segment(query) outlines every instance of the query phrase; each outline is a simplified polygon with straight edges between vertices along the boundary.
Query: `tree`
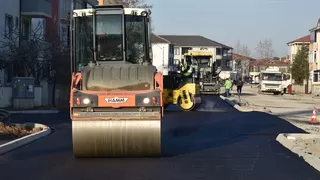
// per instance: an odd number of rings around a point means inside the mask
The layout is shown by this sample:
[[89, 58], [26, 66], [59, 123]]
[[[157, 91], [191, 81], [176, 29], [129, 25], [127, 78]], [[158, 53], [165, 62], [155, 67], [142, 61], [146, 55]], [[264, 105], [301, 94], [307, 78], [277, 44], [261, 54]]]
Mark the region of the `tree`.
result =
[[9, 77], [34, 77], [37, 83], [48, 74], [47, 69], [48, 66], [47, 61], [50, 56], [51, 52], [51, 44], [47, 43], [43, 34], [43, 27], [40, 23], [34, 28], [33, 28], [29, 34], [23, 34], [19, 32], [19, 27], [13, 27], [9, 29], [5, 29], [1, 31], [0, 44], [0, 60], [1, 68], [5, 70]]
[[259, 58], [263, 59], [268, 58], [272, 58], [274, 54], [273, 45], [272, 40], [269, 38], [265, 38], [264, 40], [260, 40], [255, 49], [257, 53], [259, 56]]
[[9, 79], [13, 77], [31, 77], [35, 78], [35, 83], [38, 84], [43, 80], [53, 84], [52, 102], [55, 104], [55, 89], [56, 83], [67, 85], [69, 88], [70, 78], [70, 53], [68, 48], [65, 48], [64, 43], [61, 42], [58, 34], [43, 34], [44, 27], [42, 23], [38, 23], [35, 27], [31, 28], [29, 34], [24, 34], [20, 32], [18, 27], [15, 27], [1, 31], [0, 44], [0, 68], [6, 71]]
[[296, 57], [295, 55], [291, 70], [292, 74], [292, 78], [295, 79], [295, 83], [300, 85], [303, 84], [304, 79], [308, 79], [309, 77], [309, 70], [308, 53], [308, 49], [306, 46], [302, 46], [297, 52]]
[[[148, 4], [147, 5], [146, 0], [122, 0], [125, 6], [127, 6], [131, 8], [145, 8], [152, 9], [153, 7], [153, 5]], [[155, 27], [153, 23], [152, 19], [150, 16], [151, 26], [151, 31], [154, 31]]]
[[247, 45], [244, 45], [239, 42], [241, 41], [237, 41], [236, 45], [235, 46], [233, 51], [234, 53], [245, 57], [244, 59], [236, 60], [236, 66], [239, 67], [242, 77], [243, 78], [247, 75], [249, 68], [249, 64], [250, 62], [249, 57], [251, 54], [250, 50]]
[[152, 9], [153, 5], [151, 5], [147, 4], [145, 0], [123, 0], [123, 3], [127, 6], [131, 8], [147, 8]]

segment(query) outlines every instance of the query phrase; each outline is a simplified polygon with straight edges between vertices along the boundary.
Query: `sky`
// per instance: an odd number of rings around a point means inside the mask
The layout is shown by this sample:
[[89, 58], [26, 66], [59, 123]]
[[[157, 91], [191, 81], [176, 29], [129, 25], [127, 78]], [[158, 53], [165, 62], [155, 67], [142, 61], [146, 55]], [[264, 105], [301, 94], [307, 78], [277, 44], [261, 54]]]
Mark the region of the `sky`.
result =
[[250, 49], [252, 57], [257, 57], [257, 53], [255, 52], [255, 48], [259, 41], [268, 38], [272, 39], [275, 56], [284, 56], [288, 55], [288, 48], [287, 43], [291, 41], [309, 34], [309, 30], [316, 26], [320, 13], [320, 0], [218, 0], [146, 0], [146, 3], [153, 5], [151, 17], [152, 16], [155, 30], [155, 34], [162, 35], [200, 35], [229, 46], [234, 47], [239, 40], [241, 44], [247, 45]]

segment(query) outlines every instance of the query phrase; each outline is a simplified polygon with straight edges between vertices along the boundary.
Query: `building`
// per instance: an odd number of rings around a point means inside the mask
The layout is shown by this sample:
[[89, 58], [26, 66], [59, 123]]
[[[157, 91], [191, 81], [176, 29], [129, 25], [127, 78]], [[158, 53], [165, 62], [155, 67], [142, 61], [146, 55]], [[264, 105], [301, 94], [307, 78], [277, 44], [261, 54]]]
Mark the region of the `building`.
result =
[[279, 68], [280, 71], [285, 73], [289, 72], [290, 62], [286, 61], [276, 60], [272, 58], [268, 58], [264, 59], [260, 59], [252, 61], [250, 61], [249, 66], [249, 72], [259, 72], [265, 70], [267, 69], [265, 68]]
[[173, 43], [174, 45], [174, 58], [175, 60], [179, 60], [183, 59], [184, 54], [188, 52], [188, 50], [200, 50], [204, 49], [212, 52], [214, 55], [213, 59], [217, 61], [217, 65], [221, 67], [223, 71], [231, 71], [232, 69], [232, 47], [227, 46], [202, 36], [196, 35], [158, 35], [161, 37]]
[[249, 77], [249, 68], [250, 62], [255, 61], [255, 59], [253, 58], [233, 53], [232, 56], [232, 71], [236, 72], [239, 76], [245, 78], [245, 77]]
[[307, 36], [301, 37], [293, 41], [287, 43], [289, 49], [288, 50], [289, 59], [291, 64], [293, 63], [295, 56], [300, 48], [303, 46], [308, 46], [309, 48], [310, 42], [310, 35], [305, 35]]
[[320, 48], [320, 17], [319, 19], [316, 26], [310, 30], [310, 37], [309, 56], [309, 62], [310, 78], [312, 86], [312, 93], [316, 93], [319, 94], [320, 92]]
[[[2, 5], [0, 7], [0, 17], [1, 15], [0, 22], [0, 29], [3, 30], [5, 31], [3, 32], [1, 32], [1, 40], [2, 40], [7, 37], [11, 37], [14, 35], [14, 31], [19, 31], [20, 11], [20, 0], [12, 0], [6, 2], [2, 1]], [[0, 70], [0, 85], [4, 85], [5, 84], [7, 80], [6, 73], [4, 70]], [[0, 65], [1, 67], [1, 62]]]
[[158, 71], [163, 73], [164, 75], [168, 75], [168, 71], [171, 70], [173, 70], [174, 58], [174, 44], [169, 41], [161, 37], [154, 34], [152, 34], [151, 39], [152, 47], [153, 61], [153, 65], [157, 67]]
[[61, 44], [65, 46], [63, 47], [68, 47], [69, 45], [69, 35], [70, 19], [71, 9], [80, 9], [89, 8], [93, 6], [98, 4], [98, 0], [51, 0], [52, 6], [52, 18], [47, 18], [46, 21], [46, 33], [49, 40], [54, 43], [63, 43]]
[[[30, 36], [32, 28], [32, 19], [37, 18], [52, 18], [51, 2], [47, 0], [36, 0], [31, 3], [27, 0], [11, 0], [4, 2], [2, 1], [0, 9], [0, 13], [3, 18], [0, 18], [0, 28], [4, 29], [3, 36], [1, 37], [2, 46], [7, 47], [3, 44], [9, 42], [11, 43], [11, 47], [14, 46], [18, 47], [26, 41], [29, 41], [31, 36]], [[15, 73], [12, 68], [8, 68], [0, 70], [0, 85], [4, 85], [10, 82]], [[8, 52], [12, 53], [11, 50], [6, 50], [2, 47], [1, 52], [2, 59], [9, 60], [7, 55], [3, 52]], [[44, 31], [39, 30], [40, 34]]]
[[98, 0], [98, 4], [100, 5], [115, 4], [121, 4], [125, 5], [123, 0]]

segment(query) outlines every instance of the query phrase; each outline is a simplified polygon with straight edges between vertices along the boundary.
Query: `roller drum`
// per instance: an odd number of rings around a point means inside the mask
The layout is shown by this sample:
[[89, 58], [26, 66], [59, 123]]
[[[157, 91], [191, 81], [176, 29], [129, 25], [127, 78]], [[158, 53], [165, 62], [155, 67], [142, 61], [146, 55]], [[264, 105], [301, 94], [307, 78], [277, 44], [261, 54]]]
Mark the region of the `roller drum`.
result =
[[73, 150], [76, 157], [148, 157], [161, 156], [161, 120], [88, 120], [76, 121], [72, 121]]

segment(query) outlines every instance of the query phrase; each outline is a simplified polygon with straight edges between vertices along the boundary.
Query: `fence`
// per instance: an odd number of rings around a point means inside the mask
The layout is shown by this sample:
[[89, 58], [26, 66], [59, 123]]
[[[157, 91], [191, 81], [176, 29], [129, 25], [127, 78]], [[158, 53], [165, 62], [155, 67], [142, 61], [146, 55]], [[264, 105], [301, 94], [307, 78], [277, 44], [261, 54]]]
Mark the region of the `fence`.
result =
[[293, 92], [294, 92], [298, 94], [306, 94], [308, 92], [307, 85], [294, 85], [292, 86]]
[[[69, 101], [69, 87], [58, 85], [57, 84], [55, 88], [55, 92], [53, 95], [53, 84], [44, 83], [40, 86], [35, 86], [34, 89], [34, 96], [33, 103], [34, 107], [38, 107], [51, 106], [54, 104], [58, 106], [64, 106], [68, 105]], [[9, 108], [13, 107], [12, 88], [11, 86], [0, 86], [0, 108]]]

